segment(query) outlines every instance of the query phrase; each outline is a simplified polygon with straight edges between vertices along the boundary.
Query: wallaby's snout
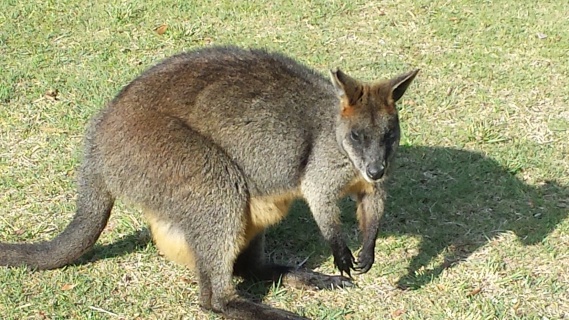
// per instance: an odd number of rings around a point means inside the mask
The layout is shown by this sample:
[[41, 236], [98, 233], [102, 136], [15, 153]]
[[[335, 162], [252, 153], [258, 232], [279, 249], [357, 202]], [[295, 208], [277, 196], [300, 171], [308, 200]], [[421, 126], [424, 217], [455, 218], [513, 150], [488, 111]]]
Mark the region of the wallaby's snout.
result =
[[385, 172], [385, 163], [383, 160], [382, 162], [378, 162], [374, 163], [368, 165], [366, 169], [366, 174], [368, 178], [374, 181], [376, 181], [382, 178]]

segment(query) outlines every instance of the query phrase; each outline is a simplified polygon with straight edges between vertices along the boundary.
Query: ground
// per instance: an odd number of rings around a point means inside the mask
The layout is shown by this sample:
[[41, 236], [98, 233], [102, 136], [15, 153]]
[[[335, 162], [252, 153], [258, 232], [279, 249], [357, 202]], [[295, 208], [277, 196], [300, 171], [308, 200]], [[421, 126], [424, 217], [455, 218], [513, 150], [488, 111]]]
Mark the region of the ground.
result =
[[[569, 317], [569, 65], [569, 8], [561, 1], [436, 1], [418, 0], [372, 1], [207, 1], [153, 1], [3, 0], [0, 9], [0, 241], [30, 241], [53, 238], [68, 223], [74, 211], [75, 171], [81, 158], [81, 140], [87, 120], [143, 69], [176, 52], [214, 44], [266, 47], [286, 53], [321, 72], [338, 67], [356, 77], [370, 81], [421, 68], [421, 72], [399, 104], [403, 136], [376, 251], [376, 263], [368, 274], [356, 277], [357, 288], [320, 292], [244, 284], [239, 288], [252, 298], [317, 319], [556, 319]], [[196, 278], [183, 268], [163, 260], [150, 242], [145, 225], [136, 209], [119, 203], [96, 248], [76, 265], [50, 271], [31, 272], [21, 268], [0, 270], [0, 313], [6, 319], [218, 319], [215, 315], [198, 310]], [[330, 250], [323, 242], [304, 203], [296, 203], [288, 219], [270, 231], [268, 243], [269, 256], [280, 262], [298, 263], [308, 258], [306, 265], [325, 273], [335, 273]], [[351, 201], [341, 202], [350, 247], [356, 252], [360, 245]]]

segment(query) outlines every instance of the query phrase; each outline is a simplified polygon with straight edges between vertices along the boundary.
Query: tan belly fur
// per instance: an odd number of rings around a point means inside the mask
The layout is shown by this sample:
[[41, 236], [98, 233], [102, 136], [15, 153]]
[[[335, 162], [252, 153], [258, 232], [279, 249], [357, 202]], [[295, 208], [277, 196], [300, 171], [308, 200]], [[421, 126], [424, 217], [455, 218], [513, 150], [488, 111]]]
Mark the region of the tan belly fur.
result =
[[150, 226], [150, 229], [154, 243], [162, 255], [163, 255], [169, 260], [179, 264], [184, 265], [193, 270], [195, 270], [195, 260], [193, 251], [188, 244], [182, 231], [175, 225], [168, 221], [160, 220], [158, 215], [151, 211], [145, 210], [144, 214]]
[[[290, 206], [293, 200], [299, 196], [299, 192], [287, 192], [280, 195], [260, 197], [254, 197], [250, 199], [249, 212], [244, 216], [245, 222], [245, 230], [243, 236], [238, 239], [238, 247], [240, 251], [246, 248], [252, 239], [266, 228], [279, 222], [287, 215]], [[160, 218], [158, 214], [149, 210], [143, 210], [144, 215], [149, 224], [153, 240], [160, 253], [169, 260], [179, 264], [187, 266], [190, 270], [195, 270], [195, 260], [194, 253], [191, 247], [188, 243], [182, 230], [176, 225], [166, 220]]]

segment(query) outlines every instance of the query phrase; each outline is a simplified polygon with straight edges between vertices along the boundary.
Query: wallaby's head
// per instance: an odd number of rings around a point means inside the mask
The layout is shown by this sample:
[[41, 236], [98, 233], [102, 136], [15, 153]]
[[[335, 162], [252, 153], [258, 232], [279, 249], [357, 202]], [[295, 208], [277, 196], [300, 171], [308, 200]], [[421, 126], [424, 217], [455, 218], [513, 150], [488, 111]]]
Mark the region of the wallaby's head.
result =
[[363, 83], [347, 75], [339, 70], [331, 71], [331, 80], [340, 99], [337, 121], [336, 134], [339, 145], [348, 156], [355, 167], [367, 181], [372, 182], [380, 180], [384, 175], [399, 144], [400, 136], [400, 129], [397, 109], [395, 104], [402, 96], [419, 71], [415, 70], [386, 81], [371, 84]]

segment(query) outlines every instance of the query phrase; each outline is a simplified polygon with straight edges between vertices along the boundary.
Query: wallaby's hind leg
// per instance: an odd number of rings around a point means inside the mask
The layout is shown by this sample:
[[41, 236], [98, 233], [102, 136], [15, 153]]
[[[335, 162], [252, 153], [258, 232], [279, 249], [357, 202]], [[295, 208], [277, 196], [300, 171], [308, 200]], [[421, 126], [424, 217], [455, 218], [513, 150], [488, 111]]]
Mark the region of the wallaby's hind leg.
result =
[[200, 306], [204, 309], [209, 310], [213, 310], [212, 301], [213, 289], [210, 276], [207, 271], [207, 266], [202, 266], [198, 268], [196, 267], [198, 271], [198, 277], [200, 286], [199, 291], [200, 296], [199, 298], [200, 302]]
[[[205, 201], [190, 214], [194, 216], [208, 217], [214, 215], [227, 218], [222, 221], [202, 221], [203, 225], [194, 225], [197, 221], [193, 221], [194, 226], [188, 229], [187, 238], [195, 254], [200, 286], [200, 300], [201, 306], [223, 314], [228, 319], [272, 319], [276, 320], [293, 319], [304, 319], [292, 313], [253, 302], [238, 296], [232, 281], [233, 268], [239, 253], [244, 246], [247, 211], [248, 210], [246, 193], [242, 192], [245, 186], [236, 179], [230, 184], [233, 188], [218, 189], [219, 182], [208, 185], [212, 193], [223, 195], [225, 201], [221, 203], [214, 201]], [[226, 167], [228, 171], [232, 170]]]
[[[223, 252], [210, 252], [211, 254], [207, 256], [196, 255], [200, 287], [200, 305], [206, 309], [221, 313], [228, 319], [249, 320], [263, 320], [267, 319], [280, 320], [290, 319], [292, 320], [307, 319], [295, 314], [287, 311], [274, 308], [261, 304], [255, 303], [239, 296], [236, 291], [232, 283], [231, 265], [233, 261], [229, 255], [224, 255]], [[215, 260], [219, 263], [212, 268], [211, 260]]]
[[[215, 144], [176, 119], [166, 118], [156, 114], [152, 121], [156, 126], [143, 128], [139, 133], [147, 135], [141, 141], [132, 141], [138, 148], [147, 149], [158, 156], [145, 158], [145, 166], [152, 166], [156, 169], [139, 175], [143, 180], [135, 180], [131, 183], [123, 186], [131, 199], [140, 203], [155, 222], [153, 228], [159, 236], [162, 248], [167, 248], [170, 244], [187, 248], [195, 262], [199, 279], [200, 303], [203, 308], [223, 313], [224, 317], [231, 319], [272, 319], [276, 320], [303, 319], [292, 313], [249, 301], [238, 296], [232, 281], [233, 266], [239, 254], [249, 240], [246, 231], [247, 224], [250, 219], [248, 215], [249, 194], [246, 181], [239, 167]], [[124, 170], [136, 171], [138, 167], [136, 161], [120, 162]], [[138, 189], [130, 188], [131, 184], [140, 187], [153, 196], [140, 198]], [[169, 249], [168, 253], [171, 257], [181, 257], [176, 250]], [[136, 121], [136, 117], [130, 117], [124, 121]], [[189, 260], [182, 258], [183, 264]]]
[[[200, 288], [200, 303], [202, 307], [221, 313], [228, 319], [272, 319], [276, 320], [295, 319], [304, 319], [292, 313], [253, 302], [243, 298], [238, 295], [232, 281], [234, 264], [247, 239], [245, 234], [248, 209], [248, 199], [244, 181], [237, 176], [238, 168], [228, 165], [223, 168], [223, 182], [207, 179], [202, 187], [219, 196], [225, 201], [209, 201], [202, 198], [196, 199], [188, 199], [190, 203], [196, 204], [188, 215], [194, 217], [223, 217], [223, 219], [204, 219], [188, 221], [186, 225], [181, 225], [186, 231], [186, 238], [191, 245], [195, 256]], [[227, 172], [235, 173], [229, 176], [234, 178], [228, 181]]]
[[264, 232], [262, 232], [253, 238], [246, 249], [242, 251], [235, 262], [233, 271], [235, 275], [242, 277], [249, 280], [258, 281], [279, 281], [280, 277], [293, 269], [292, 267], [267, 263], [266, 260], [264, 250]]
[[348, 277], [340, 276], [333, 276], [324, 274], [301, 268], [290, 266], [277, 264], [266, 261], [264, 250], [264, 231], [255, 237], [249, 244], [247, 248], [241, 252], [234, 265], [234, 274], [249, 280], [258, 281], [266, 281], [279, 282], [286, 286], [297, 288], [332, 289], [354, 286]]

